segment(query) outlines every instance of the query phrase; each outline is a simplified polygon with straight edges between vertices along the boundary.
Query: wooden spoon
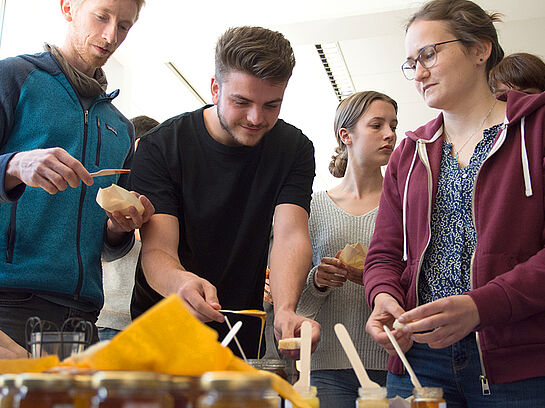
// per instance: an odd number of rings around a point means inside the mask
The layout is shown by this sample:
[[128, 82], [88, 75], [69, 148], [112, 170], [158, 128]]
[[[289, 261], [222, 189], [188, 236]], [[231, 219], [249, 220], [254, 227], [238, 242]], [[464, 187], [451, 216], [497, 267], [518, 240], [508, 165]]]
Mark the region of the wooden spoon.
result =
[[96, 172], [89, 173], [91, 177], [96, 177], [113, 175], [118, 174], [125, 174], [130, 173], [131, 169], [103, 169]]
[[343, 324], [337, 323], [334, 327], [335, 332], [351, 364], [354, 370], [362, 388], [380, 388], [380, 385], [370, 380], [351, 338], [348, 332]]
[[385, 325], [382, 326], [387, 335], [390, 341], [394, 347], [398, 355], [402, 361], [409, 374], [412, 383], [415, 388], [422, 388], [422, 387], [414, 372], [407, 359], [405, 355], [401, 349], [397, 341], [391, 332], [389, 328]]

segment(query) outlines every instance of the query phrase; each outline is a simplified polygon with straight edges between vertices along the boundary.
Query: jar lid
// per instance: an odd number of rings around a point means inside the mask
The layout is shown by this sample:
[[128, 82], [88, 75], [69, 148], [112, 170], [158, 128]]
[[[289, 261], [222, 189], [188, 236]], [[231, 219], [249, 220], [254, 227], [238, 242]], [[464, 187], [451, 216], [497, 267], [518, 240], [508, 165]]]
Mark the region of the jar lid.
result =
[[12, 374], [5, 374], [0, 376], [0, 387], [11, 387], [15, 386], [15, 380], [17, 376], [18, 375]]
[[25, 387], [29, 389], [45, 390], [50, 391], [62, 391], [70, 389], [73, 383], [72, 377], [56, 374], [34, 373], [27, 373], [16, 376], [15, 385], [18, 387]]
[[287, 365], [285, 360], [279, 359], [248, 359], [248, 364], [249, 364], [258, 369], [267, 370], [272, 370], [285, 369]]
[[72, 378], [74, 378], [74, 383], [76, 387], [81, 388], [93, 388], [92, 376], [90, 375], [76, 375]]
[[103, 387], [108, 388], [143, 389], [158, 388], [167, 387], [171, 376], [159, 374], [152, 372], [124, 371], [104, 371], [96, 373], [92, 377], [92, 385], [96, 388]]
[[413, 390], [413, 394], [415, 398], [421, 401], [441, 399], [443, 396], [443, 389], [440, 387], [423, 387], [419, 388], [415, 387]]
[[258, 372], [247, 372], [225, 371], [217, 371], [213, 372], [206, 372], [201, 378], [200, 385], [203, 390], [209, 390], [213, 389], [220, 390], [232, 390], [250, 388], [262, 388], [266, 389], [271, 387], [271, 382], [269, 377]]
[[359, 398], [363, 399], [364, 400], [370, 400], [383, 399], [387, 397], [387, 391], [386, 387], [372, 388], [364, 388], [360, 387], [359, 390]]
[[170, 385], [172, 390], [182, 391], [187, 390], [198, 387], [198, 377], [182, 376], [170, 376]]

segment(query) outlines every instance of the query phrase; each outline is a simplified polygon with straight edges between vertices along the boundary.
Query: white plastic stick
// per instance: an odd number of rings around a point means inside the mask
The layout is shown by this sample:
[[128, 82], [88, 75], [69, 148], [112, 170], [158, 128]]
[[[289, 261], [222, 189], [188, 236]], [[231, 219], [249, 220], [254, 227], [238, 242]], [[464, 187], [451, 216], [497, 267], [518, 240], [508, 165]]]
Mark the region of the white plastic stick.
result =
[[221, 343], [222, 347], [227, 347], [228, 345], [235, 336], [239, 330], [242, 325], [242, 321], [239, 321], [235, 323], [235, 324], [225, 337]]
[[[235, 334], [234, 338], [237, 346], [245, 362], [248, 363], [247, 359], [241, 346]], [[226, 315], [225, 317], [224, 315], [226, 323], [230, 330], [232, 330], [233, 329]]]

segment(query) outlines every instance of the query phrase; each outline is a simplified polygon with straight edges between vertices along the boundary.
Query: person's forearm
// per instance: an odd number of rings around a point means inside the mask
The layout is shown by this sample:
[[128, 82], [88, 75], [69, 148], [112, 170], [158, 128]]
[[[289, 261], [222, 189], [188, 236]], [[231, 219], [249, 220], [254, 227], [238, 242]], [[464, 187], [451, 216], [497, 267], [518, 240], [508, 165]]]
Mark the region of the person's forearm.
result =
[[282, 242], [274, 242], [270, 257], [270, 284], [275, 310], [279, 310], [295, 311], [308, 274], [311, 267], [312, 251], [310, 243], [304, 240], [286, 240]]
[[4, 187], [5, 191], [9, 191], [18, 185], [22, 183], [21, 179], [18, 176], [16, 172], [17, 168], [17, 153], [16, 155], [11, 156], [6, 166], [5, 170], [4, 183]]
[[113, 232], [109, 226], [111, 224], [111, 220], [107, 220], [106, 235], [107, 242], [109, 246], [114, 247], [120, 246], [123, 243], [131, 239], [129, 235], [134, 234], [134, 230], [133, 232]]
[[142, 267], [148, 284], [158, 293], [165, 297], [177, 292], [182, 285], [185, 277], [192, 274], [186, 270], [181, 264], [178, 258], [160, 249], [150, 249], [146, 250], [142, 249]]

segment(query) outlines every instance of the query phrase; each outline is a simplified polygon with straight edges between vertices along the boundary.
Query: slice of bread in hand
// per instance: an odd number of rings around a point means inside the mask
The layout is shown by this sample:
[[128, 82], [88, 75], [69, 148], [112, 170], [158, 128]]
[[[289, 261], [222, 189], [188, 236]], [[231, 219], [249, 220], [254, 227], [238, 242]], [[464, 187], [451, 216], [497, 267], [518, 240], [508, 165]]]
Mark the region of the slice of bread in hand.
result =
[[300, 349], [301, 342], [301, 338], [287, 338], [279, 340], [278, 345], [278, 349], [285, 350], [293, 350]]

